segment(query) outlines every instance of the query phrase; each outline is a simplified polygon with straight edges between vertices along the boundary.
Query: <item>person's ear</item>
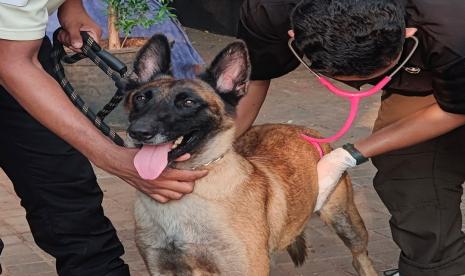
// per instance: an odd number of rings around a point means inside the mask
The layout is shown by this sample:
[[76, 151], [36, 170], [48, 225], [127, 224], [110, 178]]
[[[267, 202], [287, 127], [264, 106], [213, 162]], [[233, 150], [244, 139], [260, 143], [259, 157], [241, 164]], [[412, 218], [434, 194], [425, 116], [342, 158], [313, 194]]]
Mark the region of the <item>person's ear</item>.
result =
[[291, 29], [292, 30], [288, 30], [288, 34], [290, 38], [294, 38], [295, 35], [293, 30]]
[[411, 27], [407, 27], [405, 30], [405, 37], [408, 38], [414, 36], [418, 29], [416, 28]]

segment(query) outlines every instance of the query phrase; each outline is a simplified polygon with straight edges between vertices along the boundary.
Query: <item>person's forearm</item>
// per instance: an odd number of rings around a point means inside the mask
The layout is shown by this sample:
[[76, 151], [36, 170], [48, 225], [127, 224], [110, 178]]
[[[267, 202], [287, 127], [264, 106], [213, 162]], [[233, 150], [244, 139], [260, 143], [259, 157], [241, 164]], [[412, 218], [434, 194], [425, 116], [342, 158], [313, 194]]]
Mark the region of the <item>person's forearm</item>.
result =
[[98, 157], [103, 154], [112, 145], [111, 142], [101, 135], [97, 129], [77, 110], [64, 93], [58, 83], [43, 70], [38, 63], [35, 57], [18, 56], [7, 60], [9, 66], [0, 71], [1, 83], [18, 102], [35, 118], [41, 123], [73, 146], [94, 162], [98, 161]]
[[456, 128], [465, 124], [465, 115], [450, 113], [443, 111], [436, 103], [387, 126], [374, 133], [370, 136], [355, 143], [355, 147], [366, 157], [371, 157], [391, 151], [414, 145], [442, 135]]
[[255, 120], [264, 101], [266, 97], [268, 89], [270, 85], [270, 80], [259, 80], [257, 81], [250, 81], [247, 89], [247, 93], [240, 101], [237, 107], [235, 124], [236, 122], [236, 137], [240, 136], [249, 129]]
[[87, 13], [82, 3], [82, 0], [67, 0], [59, 7], [58, 12], [58, 17], [61, 24], [63, 22], [62, 18], [65, 16], [76, 16], [76, 17], [80, 16], [84, 14], [87, 15]]

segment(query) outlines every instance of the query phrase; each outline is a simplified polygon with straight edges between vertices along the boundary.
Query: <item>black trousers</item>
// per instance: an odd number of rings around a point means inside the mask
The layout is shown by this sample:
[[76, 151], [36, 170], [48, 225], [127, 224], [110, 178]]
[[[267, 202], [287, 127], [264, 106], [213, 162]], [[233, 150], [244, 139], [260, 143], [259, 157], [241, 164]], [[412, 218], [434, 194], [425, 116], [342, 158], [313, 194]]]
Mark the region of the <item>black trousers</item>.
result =
[[[0, 165], [13, 183], [16, 193], [21, 199], [21, 205], [26, 209], [26, 217], [35, 241], [39, 247], [56, 258], [58, 275], [69, 276], [129, 276], [129, 269], [120, 257], [125, 252], [110, 221], [105, 216], [101, 205], [103, 194], [96, 181], [95, 175], [89, 162], [84, 156], [32, 118], [4, 89], [0, 87]], [[44, 68], [50, 73], [50, 43], [45, 39], [40, 51], [40, 61]]]
[[462, 127], [438, 138], [402, 150], [394, 151], [372, 159], [378, 170], [374, 180], [374, 186], [383, 202], [391, 213], [390, 225], [394, 241], [398, 244], [401, 250], [399, 262], [400, 276], [453, 276], [465, 274], [465, 236], [462, 230], [462, 217], [460, 207], [462, 192], [462, 185], [465, 180], [465, 127]]

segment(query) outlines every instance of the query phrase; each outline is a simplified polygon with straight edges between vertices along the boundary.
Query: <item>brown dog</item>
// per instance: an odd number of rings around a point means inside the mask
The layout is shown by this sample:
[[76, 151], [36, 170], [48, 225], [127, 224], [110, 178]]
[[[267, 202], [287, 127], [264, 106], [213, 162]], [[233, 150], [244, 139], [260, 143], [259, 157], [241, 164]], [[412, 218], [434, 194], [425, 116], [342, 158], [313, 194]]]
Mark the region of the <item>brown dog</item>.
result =
[[[185, 162], [171, 162], [170, 166], [181, 169], [208, 169], [210, 174], [196, 182], [194, 191], [180, 200], [161, 204], [139, 192], [135, 208], [136, 228], [136, 242], [151, 275], [269, 275], [270, 253], [286, 249], [296, 265], [302, 264], [306, 257], [306, 247], [303, 232], [306, 223], [313, 211], [318, 193], [318, 185], [316, 167], [319, 157], [317, 150], [300, 137], [301, 132], [314, 136], [318, 134], [303, 127], [287, 125], [263, 125], [252, 128], [235, 143], [234, 113], [236, 104], [244, 93], [250, 66], [245, 45], [241, 42], [232, 43], [217, 56], [204, 74], [193, 80], [175, 80], [169, 75], [170, 49], [167, 39], [161, 35], [155, 35], [141, 50], [134, 64], [134, 73], [128, 88], [127, 105], [130, 111], [130, 126], [127, 131], [135, 144], [144, 145], [143, 151], [172, 160], [187, 152], [193, 156]], [[351, 184], [348, 176], [344, 175], [335, 191], [320, 211], [321, 218], [334, 229], [353, 254], [353, 264], [359, 275], [377, 275], [367, 254], [367, 231], [353, 201]], [[325, 153], [331, 150], [329, 145], [324, 145]], [[156, 167], [161, 160], [151, 160]]]

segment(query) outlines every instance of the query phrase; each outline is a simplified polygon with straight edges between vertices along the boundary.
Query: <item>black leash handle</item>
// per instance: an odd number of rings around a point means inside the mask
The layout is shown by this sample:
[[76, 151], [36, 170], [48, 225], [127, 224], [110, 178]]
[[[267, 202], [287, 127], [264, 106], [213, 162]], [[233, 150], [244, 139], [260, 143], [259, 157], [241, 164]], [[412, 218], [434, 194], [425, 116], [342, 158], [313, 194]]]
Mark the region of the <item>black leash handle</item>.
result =
[[[102, 120], [113, 110], [124, 97], [124, 92], [123, 92], [127, 70], [125, 65], [115, 57], [111, 56], [111, 60], [112, 68], [104, 61], [110, 58], [106, 54], [103, 59], [94, 51], [102, 48], [86, 33], [83, 36], [83, 42], [82, 53], [67, 55], [62, 44], [58, 39], [58, 34], [61, 30], [61, 27], [53, 33], [53, 43], [52, 58], [54, 65], [54, 72], [58, 81], [67, 95], [73, 103], [99, 130], [105, 135], [118, 145], [122, 146], [126, 146], [124, 140]], [[96, 115], [76, 92], [65, 76], [64, 69], [61, 61], [68, 63], [74, 63], [85, 58], [89, 58], [109, 76], [114, 80], [118, 88], [115, 94], [109, 103]]]
[[[62, 59], [64, 63], [72, 64], [77, 62], [85, 58], [89, 58], [93, 62], [105, 73], [113, 80], [118, 87], [122, 84], [123, 80], [126, 76], [127, 72], [127, 68], [125, 64], [114, 56], [100, 47], [90, 35], [86, 32], [80, 32], [83, 39], [82, 53], [68, 54], [63, 54]], [[59, 28], [54, 33], [54, 46], [57, 41], [63, 48], [63, 45], [57, 39], [57, 35], [63, 29]]]
[[107, 65], [113, 70], [119, 73], [120, 76], [124, 76], [127, 72], [127, 68], [125, 64], [120, 60], [110, 53], [108, 52], [104, 49], [99, 46], [87, 32], [81, 32], [81, 35], [83, 39], [83, 41], [90, 41], [91, 47], [92, 49], [99, 58]]

